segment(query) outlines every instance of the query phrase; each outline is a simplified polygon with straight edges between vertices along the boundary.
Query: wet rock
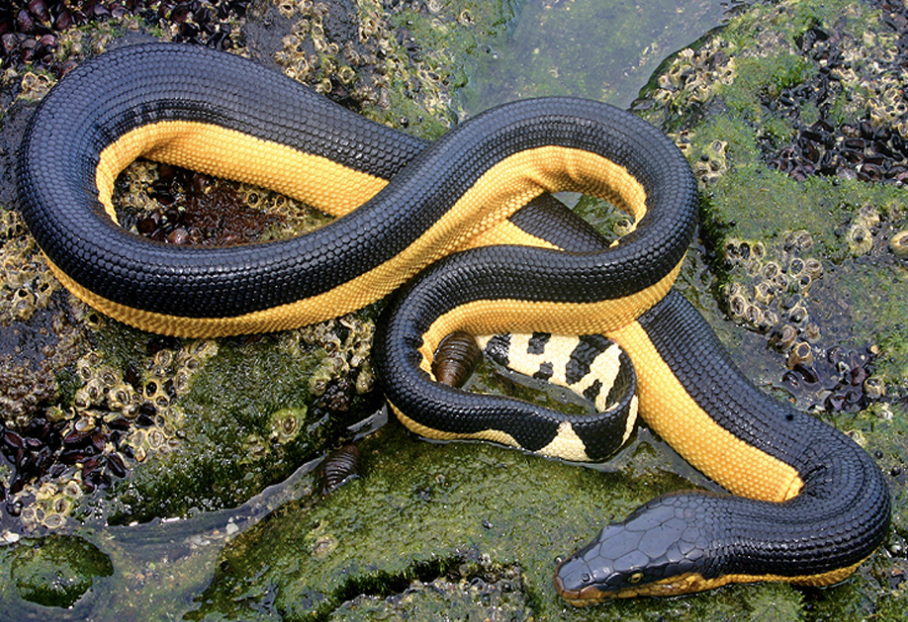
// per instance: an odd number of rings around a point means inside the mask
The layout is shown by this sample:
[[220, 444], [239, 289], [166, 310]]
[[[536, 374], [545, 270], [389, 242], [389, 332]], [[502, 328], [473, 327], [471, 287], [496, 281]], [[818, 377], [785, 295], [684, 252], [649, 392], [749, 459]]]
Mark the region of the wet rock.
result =
[[[860, 29], [796, 2], [761, 6], [731, 25], [747, 45], [752, 24], [763, 24], [750, 53], [720, 33], [684, 55], [649, 112], [666, 114], [669, 129], [688, 152], [703, 184], [707, 268], [686, 269], [679, 286], [710, 304], [714, 291], [737, 322], [730, 331], [718, 313], [710, 316], [744, 365], [766, 365], [753, 376], [801, 401], [800, 390], [822, 405], [827, 396], [829, 416], [873, 451], [899, 496], [904, 487], [903, 409], [906, 383], [903, 309], [897, 297], [900, 260], [891, 242], [904, 227], [900, 132], [885, 130], [886, 106], [829, 96], [841, 84], [853, 90], [854, 77], [875, 76], [867, 58], [901, 44], [901, 34], [875, 38], [859, 65], [836, 57], [846, 30], [857, 44]], [[339, 619], [371, 611], [436, 611], [449, 607], [493, 618], [492, 605], [519, 617], [585, 619], [601, 613], [566, 611], [551, 589], [553, 560], [587, 539], [600, 522], [619, 518], [656, 493], [687, 486], [699, 476], [670, 461], [645, 434], [616, 464], [617, 473], [596, 473], [483, 446], [424, 446], [392, 428], [363, 450], [367, 474], [318, 503], [290, 504], [233, 542], [220, 558], [216, 577], [189, 618], [301, 617], [314, 609]], [[149, 338], [84, 311], [79, 316], [99, 361], [66, 365], [57, 393], [36, 400], [30, 409], [56, 431], [59, 454], [46, 451], [54, 434], [18, 428], [5, 441], [0, 481], [7, 521], [20, 529], [79, 529], [76, 509], [89, 497], [117, 500], [107, 517], [118, 524], [230, 508], [290, 475], [298, 464], [343, 441], [346, 425], [368, 408], [373, 381], [369, 360], [372, 312], [281, 336], [217, 341], [212, 356], [181, 358], [190, 344]], [[260, 4], [309, 21], [302, 38], [276, 42], [300, 71], [305, 48], [313, 85], [372, 116], [429, 136], [450, 122], [446, 87], [459, 82], [458, 74], [429, 64], [451, 38], [469, 39], [463, 28], [483, 27], [483, 4], [446, 22], [445, 3], [358, 3], [359, 15], [325, 13], [316, 2]], [[623, 618], [691, 617], [710, 619], [770, 615], [791, 619], [804, 616], [804, 594], [792, 588], [762, 585], [728, 589], [695, 598], [615, 604]], [[194, 185], [175, 191], [176, 172], [158, 169], [147, 177], [139, 164], [121, 197], [139, 232], [182, 244], [196, 242], [193, 226], [174, 206]], [[892, 578], [904, 556], [894, 548], [893, 559], [877, 558], [848, 583], [809, 598], [812, 613], [842, 620], [841, 610], [893, 617]], [[150, 18], [168, 20], [164, 38], [215, 39], [204, 27], [211, 4], [220, 19], [225, 3], [159, 3]], [[364, 79], [343, 71], [344, 39], [361, 37], [385, 67]], [[23, 47], [16, 32], [3, 34], [3, 47], [41, 59], [74, 40], [56, 32], [31, 35]], [[861, 255], [849, 251], [847, 234], [870, 204], [880, 220], [864, 222], [873, 244]], [[273, 203], [281, 229], [297, 210], [253, 189], [233, 188], [252, 207]], [[23, 75], [15, 81], [28, 97], [39, 98], [51, 81]], [[109, 23], [119, 9], [105, 4], [91, 14]], [[602, 219], [619, 236], [630, 224], [619, 217]], [[814, 359], [785, 362], [794, 347], [809, 350]], [[422, 40], [424, 23], [453, 37]], [[810, 60], [770, 58], [777, 53], [803, 54]], [[19, 470], [33, 479], [14, 492]], [[886, 21], [897, 26], [901, 8], [893, 6]], [[824, 62], [833, 77], [812, 81]], [[896, 526], [905, 522], [904, 504], [896, 503]], [[148, 571], [148, 582], [160, 585], [161, 575]], [[402, 15], [413, 7], [414, 19], [387, 20]], [[897, 91], [879, 93], [897, 105]], [[74, 11], [57, 21], [83, 19]], [[29, 12], [33, 30], [42, 18]], [[99, 26], [99, 48], [108, 40]]]
[[58, 78], [76, 65], [70, 61], [81, 53], [82, 36], [72, 31], [73, 27], [109, 29], [113, 25], [134, 31], [139, 29], [142, 22], [150, 26], [158, 26], [167, 40], [200, 44], [223, 49], [237, 48], [238, 20], [244, 17], [251, 0], [215, 0], [203, 3], [197, 2], [188, 3], [168, 0], [12, 0], [0, 8], [0, 34], [2, 41], [0, 48], [0, 64], [5, 67], [21, 68], [26, 65], [38, 70], [47, 71]]
[[78, 536], [51, 536], [44, 538], [22, 540], [6, 555], [10, 576], [20, 597], [27, 601], [48, 607], [70, 608], [91, 589], [95, 583], [113, 573], [113, 566], [110, 558], [89, 542]]
[[394, 616], [404, 618], [409, 616], [469, 619], [474, 617], [491, 622], [498, 622], [533, 619], [533, 610], [528, 595], [524, 589], [521, 570], [518, 565], [498, 571], [474, 571], [463, 577], [459, 572], [449, 573], [461, 576], [439, 578], [429, 581], [413, 580], [401, 593], [383, 597], [368, 595], [359, 596], [341, 605], [329, 618], [334, 622], [358, 620], [367, 617]]

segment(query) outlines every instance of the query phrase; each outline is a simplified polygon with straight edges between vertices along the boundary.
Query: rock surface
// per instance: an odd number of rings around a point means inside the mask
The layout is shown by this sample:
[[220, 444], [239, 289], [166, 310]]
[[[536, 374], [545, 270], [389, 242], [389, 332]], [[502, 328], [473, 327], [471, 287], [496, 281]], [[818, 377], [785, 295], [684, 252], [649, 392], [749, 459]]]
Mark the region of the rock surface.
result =
[[[677, 286], [698, 305], [750, 377], [767, 391], [809, 410], [850, 434], [876, 458], [894, 493], [894, 526], [888, 542], [845, 584], [827, 590], [800, 590], [784, 585], [735, 586], [689, 598], [619, 602], [582, 611], [567, 607], [553, 592], [554, 561], [656, 494], [693, 486], [715, 488], [645, 430], [602, 472], [478, 444], [429, 445], [409, 436], [393, 420], [367, 438], [357, 424], [380, 406], [368, 357], [378, 306], [324, 324], [276, 335], [205, 341], [166, 339], [124, 327], [97, 315], [61, 290], [17, 215], [12, 165], [29, 111], [59, 76], [93, 52], [153, 36], [226, 48], [280, 70], [367, 116], [429, 139], [441, 135], [460, 115], [462, 91], [480, 58], [504, 42], [517, 2], [315, 2], [303, 1], [64, 3], [33, 1], [0, 16], [4, 50], [0, 160], [3, 283], [0, 289], [0, 571], [1, 619], [135, 619], [247, 620], [468, 619], [511, 620], [742, 620], [900, 620], [908, 597], [906, 462], [908, 458], [908, 263], [899, 241], [907, 229], [908, 105], [904, 100], [908, 11], [884, 0], [863, 3], [786, 1], [742, 7], [727, 25], [665, 60], [631, 108], [668, 133], [685, 151], [702, 184], [702, 230]], [[324, 217], [273, 193], [138, 163], [118, 181], [118, 208], [136, 232], [176, 243], [249, 241], [298, 233], [325, 223]], [[325, 496], [321, 456], [355, 438], [359, 447], [358, 478]], [[576, 209], [608, 235], [619, 235], [628, 222], [607, 206], [582, 197]], [[243, 226], [226, 231], [204, 219], [206, 187], [235, 208]], [[486, 390], [524, 392], [491, 371], [475, 381]], [[545, 94], [571, 81], [550, 71], [531, 78]], [[566, 8], [544, 2], [547, 20]]]

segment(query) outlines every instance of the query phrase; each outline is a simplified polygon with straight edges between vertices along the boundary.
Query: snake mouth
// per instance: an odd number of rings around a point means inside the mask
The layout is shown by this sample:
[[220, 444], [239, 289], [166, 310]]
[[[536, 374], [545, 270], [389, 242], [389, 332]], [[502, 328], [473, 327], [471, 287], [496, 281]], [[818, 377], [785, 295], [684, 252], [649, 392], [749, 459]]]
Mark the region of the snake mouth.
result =
[[568, 588], [565, 584], [563, 579], [560, 575], [556, 574], [554, 578], [554, 583], [556, 591], [562, 599], [574, 606], [580, 607], [593, 605], [611, 598], [608, 594], [591, 585], [576, 589]]

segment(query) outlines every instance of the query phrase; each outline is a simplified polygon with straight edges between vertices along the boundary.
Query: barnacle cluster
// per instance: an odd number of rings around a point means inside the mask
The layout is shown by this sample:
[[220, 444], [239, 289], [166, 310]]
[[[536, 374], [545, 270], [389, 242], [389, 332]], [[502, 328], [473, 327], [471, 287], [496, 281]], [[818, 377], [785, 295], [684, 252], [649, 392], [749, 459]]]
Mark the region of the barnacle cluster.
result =
[[[368, 64], [374, 58], [364, 58], [352, 39], [343, 42], [329, 41], [324, 22], [330, 10], [327, 4], [310, 0], [275, 0], [275, 5], [283, 17], [294, 20], [289, 33], [282, 38], [282, 50], [275, 52], [274, 59], [283, 69], [285, 74], [298, 81], [314, 85], [317, 91], [326, 94], [331, 93], [336, 87], [351, 90], [357, 75], [356, 68]], [[363, 97], [353, 97], [359, 101]]]
[[226, 50], [243, 51], [240, 27], [250, 0], [206, 0], [202, 2], [182, 2], [175, 0], [50, 0], [11, 0], [0, 7], [0, 67], [5, 69], [2, 79], [6, 81], [15, 79], [23, 68], [33, 68], [58, 78], [74, 68], [87, 55], [103, 51], [110, 41], [128, 31], [154, 29], [155, 36], [164, 41], [189, 42]]
[[139, 425], [133, 426], [125, 442], [130, 448], [134, 458], [141, 462], [151, 453], [167, 453], [180, 445], [180, 430], [184, 424], [184, 413], [172, 402], [189, 391], [191, 378], [206, 360], [217, 353], [217, 343], [211, 340], [195, 340], [176, 349], [165, 348], [158, 351], [149, 362], [144, 375], [137, 385], [122, 381], [114, 384], [113, 406], [119, 406], [124, 417], [128, 417], [127, 413], [136, 412], [141, 421], [136, 420]]
[[46, 75], [29, 71], [22, 75], [20, 82], [20, 90], [18, 98], [27, 101], [38, 101], [46, 95], [54, 85], [56, 81]]
[[859, 33], [843, 29], [826, 45], [836, 47], [840, 55], [840, 62], [835, 64], [830, 71], [832, 77], [840, 82], [852, 94], [847, 107], [856, 112], [865, 112], [874, 127], [888, 125], [904, 137], [908, 137], [908, 100], [905, 95], [905, 78], [899, 64], [904, 61], [899, 49], [898, 33], [881, 30], [862, 29]]
[[273, 20], [287, 20], [287, 34], [282, 38], [280, 48], [274, 50], [272, 56], [285, 74], [312, 87], [335, 101], [375, 119], [404, 127], [427, 120], [448, 125], [454, 118], [450, 89], [452, 80], [463, 80], [463, 76], [454, 78], [456, 55], [443, 44], [424, 49], [407, 27], [398, 27], [399, 13], [412, 11], [432, 32], [439, 37], [450, 36], [452, 28], [469, 28], [474, 21], [469, 9], [450, 16], [444, 10], [448, 6], [433, 2], [413, 10], [407, 5], [390, 6], [377, 0], [361, 0], [355, 3], [346, 3], [335, 0], [272, 0]]
[[[776, 97], [770, 93], [761, 96], [761, 103], [788, 121], [793, 128], [793, 140], [784, 145], [763, 144], [769, 165], [800, 180], [816, 174], [877, 182], [904, 184], [908, 179], [908, 101], [905, 94], [904, 54], [900, 52], [899, 27], [868, 28], [868, 24], [880, 19], [905, 18], [905, 7], [899, 7], [900, 16], [886, 8], [880, 16], [870, 13], [856, 19], [854, 14], [844, 17], [832, 25], [817, 25], [797, 37], [795, 42], [799, 49], [790, 51], [811, 62], [812, 71], [799, 82], [783, 89]], [[862, 231], [854, 231], [861, 238]]]
[[[373, 69], [379, 64], [375, 45], [366, 45], [372, 37], [382, 34], [387, 41], [387, 27], [383, 11], [372, 11], [363, 6], [361, 17], [353, 13], [353, 9], [336, 2], [316, 2], [312, 0], [272, 0], [281, 17], [291, 21], [289, 33], [282, 38], [282, 47], [274, 53], [273, 58], [288, 77], [313, 86], [317, 91], [342, 101], [376, 103], [383, 94], [375, 86], [376, 74]], [[360, 72], [371, 72], [369, 76], [360, 77]]]
[[25, 233], [25, 226], [16, 212], [2, 210], [0, 214], [0, 262], [2, 262], [2, 275], [0, 283], [0, 324], [7, 325], [15, 321], [28, 321], [37, 309], [46, 308], [51, 296], [60, 286], [44, 259], [33, 238]]
[[685, 48], [676, 54], [667, 70], [660, 74], [656, 80], [656, 87], [650, 96], [658, 103], [676, 110], [708, 101], [722, 85], [729, 85], [733, 83], [737, 75], [735, 59], [726, 53], [728, 43], [717, 37], [709, 39], [700, 49]]
[[[874, 361], [880, 349], [873, 347], [864, 352], [848, 350], [838, 345], [829, 346], [823, 335], [822, 320], [816, 314], [810, 294], [811, 288], [824, 273], [823, 263], [810, 253], [814, 242], [808, 231], [801, 230], [787, 233], [779, 245], [768, 248], [762, 242], [728, 239], [724, 251], [726, 261], [734, 277], [724, 288], [725, 302], [728, 312], [734, 319], [767, 336], [768, 345], [783, 355], [787, 369], [781, 378], [784, 388], [805, 402], [804, 406], [835, 411], [860, 408], [887, 395], [885, 383], [881, 377], [874, 375]], [[859, 210], [854, 220], [867, 225], [878, 220], [874, 208], [866, 207]]]
[[345, 388], [332, 401], [331, 408], [335, 410], [347, 410], [345, 402], [353, 394], [362, 394], [370, 392], [375, 382], [375, 376], [368, 356], [372, 350], [372, 339], [375, 333], [375, 323], [361, 314], [354, 313], [299, 329], [297, 333], [300, 340], [309, 347], [317, 347], [324, 351], [325, 355], [312, 373], [308, 386], [313, 396], [319, 397], [327, 395], [332, 387], [339, 384]]
[[4, 353], [0, 357], [0, 407], [3, 413], [0, 423], [12, 429], [20, 429], [27, 425], [41, 403], [53, 399], [57, 391], [55, 373], [72, 362], [79, 354], [80, 330], [71, 324], [52, 302], [52, 297], [61, 287], [16, 211], [0, 210], [0, 261], [3, 265], [0, 280], [0, 323], [7, 341]]
[[39, 404], [54, 398], [57, 389], [53, 376], [53, 365], [47, 364], [37, 368], [26, 361], [17, 361], [15, 357], [7, 355], [0, 357], [0, 407], [2, 411], [1, 423], [8, 428], [19, 429], [27, 425], [39, 408]]
[[809, 232], [802, 230], [787, 233], [781, 247], [769, 253], [763, 242], [727, 239], [724, 251], [726, 260], [735, 273], [743, 274], [743, 278], [729, 282], [724, 288], [725, 302], [730, 316], [760, 332], [768, 334], [771, 346], [787, 355], [790, 368], [810, 357], [810, 343], [816, 343], [820, 336], [820, 325], [810, 314], [809, 293], [812, 283], [823, 274], [823, 263], [809, 254], [813, 246], [813, 239]]
[[71, 405], [49, 407], [41, 419], [36, 419], [19, 434], [10, 430], [3, 432], [3, 453], [15, 468], [15, 477], [5, 483], [12, 496], [8, 502], [7, 511], [20, 517], [24, 529], [44, 528], [59, 529], [67, 525], [67, 519], [81, 504], [80, 500], [84, 493], [109, 487], [113, 477], [124, 477], [130, 460], [142, 461], [153, 452], [166, 453], [180, 444], [180, 431], [184, 424], [184, 414], [174, 403], [174, 399], [189, 392], [191, 378], [206, 360], [218, 352], [214, 341], [198, 340], [173, 348], [162, 348], [146, 360], [144, 369], [138, 371], [130, 367], [124, 372], [105, 361], [102, 354], [93, 349], [77, 360], [73, 367], [78, 386], [73, 395]]
[[886, 247], [897, 260], [908, 257], [908, 230], [900, 230], [898, 225], [901, 221], [899, 210], [890, 210], [886, 215], [885, 219], [881, 217], [880, 211], [873, 205], [868, 204], [859, 208], [855, 213], [848, 224], [844, 234], [846, 244], [851, 255], [859, 257], [873, 252], [875, 256], [886, 252]]
[[236, 187], [243, 203], [253, 209], [276, 215], [279, 220], [269, 231], [269, 235], [274, 238], [283, 238], [314, 230], [330, 222], [333, 218], [300, 202], [273, 191], [247, 184], [240, 184]]
[[33, 499], [33, 503], [23, 507], [19, 517], [25, 531], [32, 531], [41, 527], [51, 530], [58, 530], [64, 528], [73, 511], [77, 506], [83, 495], [83, 485], [81, 471], [75, 471], [67, 477], [54, 482], [48, 481], [43, 483], [38, 486], [28, 485], [23, 489], [23, 496], [29, 496]]
[[[692, 162], [692, 168], [699, 181], [704, 185], [714, 184], [728, 169], [728, 160], [726, 155], [727, 141], [716, 139], [707, 144], [702, 150], [698, 158]], [[681, 146], [687, 143], [686, 137], [678, 136], [675, 141]], [[682, 148], [683, 152], [687, 150]]]

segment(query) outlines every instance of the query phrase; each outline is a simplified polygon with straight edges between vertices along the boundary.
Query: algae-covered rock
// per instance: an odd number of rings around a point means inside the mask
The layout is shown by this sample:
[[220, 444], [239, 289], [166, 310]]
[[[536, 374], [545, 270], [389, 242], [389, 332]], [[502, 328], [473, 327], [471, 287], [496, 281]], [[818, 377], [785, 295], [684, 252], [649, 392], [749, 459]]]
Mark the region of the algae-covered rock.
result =
[[298, 466], [324, 452], [325, 447], [335, 443], [349, 425], [362, 418], [375, 399], [370, 382], [358, 392], [358, 377], [369, 373], [363, 353], [371, 342], [372, 324], [370, 314], [360, 314], [341, 320], [350, 326], [343, 341], [330, 329], [331, 323], [253, 340], [222, 340], [195, 370], [184, 394], [171, 407], [172, 428], [154, 425], [137, 428], [132, 437], [136, 459], [141, 458], [128, 478], [114, 482], [107, 519], [113, 523], [148, 520], [156, 516], [185, 516], [191, 508], [208, 509], [237, 506], [266, 487], [286, 479]]
[[[654, 78], [634, 107], [646, 118], [673, 133], [701, 179], [703, 232], [715, 276], [709, 287], [718, 291], [720, 305], [732, 318], [760, 335], [794, 368], [800, 360], [789, 356], [798, 343], [809, 342], [818, 365], [831, 361], [837, 348], [845, 348], [870, 364], [849, 362], [849, 371], [862, 367], [855, 377], [875, 374], [896, 397], [908, 387], [904, 354], [906, 298], [901, 292], [907, 266], [897, 253], [899, 234], [906, 224], [906, 194], [900, 176], [905, 164], [900, 107], [895, 105], [885, 119], [880, 113], [893, 73], [888, 69], [899, 59], [883, 13], [865, 5], [785, 2], [772, 5], [757, 5], [665, 64], [663, 72]], [[801, 407], [841, 410], [835, 375], [803, 364], [785, 383], [751, 352], [740, 357], [749, 373], [800, 400]], [[866, 405], [879, 392], [859, 389], [851, 404]], [[821, 385], [808, 400], [803, 394], [804, 383]], [[721, 81], [712, 79], [720, 67], [725, 69]], [[681, 81], [663, 77], [685, 75]]]
[[49, 607], [71, 608], [99, 579], [110, 576], [113, 572], [111, 559], [92, 544], [79, 536], [58, 536], [21, 540], [4, 555], [9, 565], [9, 576], [19, 596], [24, 600]]
[[[665, 445], [646, 436], [614, 464], [614, 472], [599, 472], [483, 444], [467, 443], [433, 445], [410, 438], [400, 425], [392, 424], [361, 446], [364, 476], [318, 504], [289, 504], [224, 548], [214, 579], [187, 620], [321, 619], [436, 619], [447, 609], [494, 620], [648, 620], [665, 615], [687, 620], [709, 619], [798, 620], [804, 602], [800, 591], [785, 585], [740, 586], [681, 599], [639, 599], [586, 609], [565, 607], [555, 593], [552, 578], [558, 558], [589, 540], [607, 522], [621, 519], [637, 505], [662, 492], [691, 485], [660, 467], [667, 458]], [[861, 590], [866, 582], [860, 577], [839, 590]]]
[[[293, 474], [296, 467], [350, 437], [346, 427], [372, 409], [377, 399], [369, 356], [375, 310], [281, 335], [202, 342], [166, 339], [125, 328], [88, 311], [48, 280], [46, 266], [15, 216], [3, 218], [4, 254], [14, 264], [27, 259], [28, 273], [8, 271], [0, 312], [23, 352], [47, 348], [42, 374], [3, 371], [17, 411], [3, 421], [15, 434], [0, 466], [7, 542], [28, 530], [104, 529], [96, 571], [71, 571], [72, 560], [95, 558], [70, 540], [59, 580], [34, 558], [57, 555], [58, 538], [27, 540], [0, 553], [11, 574], [4, 574], [0, 593], [41, 604], [35, 586], [74, 582], [71, 604], [109, 570], [108, 552], [119, 570], [103, 583], [116, 605], [91, 611], [93, 619], [116, 619], [123, 603], [141, 619], [200, 619], [438, 619], [441, 614], [482, 619], [679, 620], [901, 620], [906, 602], [908, 495], [906, 483], [908, 366], [906, 278], [905, 114], [901, 9], [891, 2], [757, 3], [664, 63], [633, 108], [674, 137], [702, 182], [702, 241], [690, 254], [677, 285], [705, 314], [748, 375], [767, 391], [817, 413], [864, 445], [885, 472], [894, 497], [894, 530], [889, 540], [846, 584], [819, 591], [780, 585], [735, 586], [687, 598], [625, 601], [580, 611], [563, 605], [551, 587], [555, 561], [656, 494], [707, 483], [645, 430], [603, 473], [482, 445], [429, 445], [413, 440], [394, 423], [363, 445], [359, 479], [322, 498], [314, 475], [302, 475], [306, 490], [284, 505], [258, 497]], [[644, 36], [644, 23], [624, 28], [572, 2], [416, 2], [259, 0], [250, 10], [253, 27], [199, 33], [201, 41], [224, 41], [372, 118], [427, 138], [436, 137], [455, 121], [460, 103], [471, 112], [470, 73], [483, 66], [509, 67], [499, 52], [512, 42], [514, 18], [531, 8], [539, 25], [579, 14], [584, 37], [597, 40], [596, 60], [571, 52], [574, 35], [543, 42], [512, 92], [612, 96], [612, 85], [583, 76], [583, 64], [609, 64], [609, 42]], [[154, 193], [172, 199], [180, 184], [162, 184], [160, 168], [141, 162], [119, 180], [118, 205], [128, 226], [155, 220], [152, 234], [174, 235], [187, 220], [154, 204]], [[261, 240], [309, 229], [327, 220], [299, 205], [252, 187], [227, 188], [262, 217]], [[141, 28], [139, 20], [114, 18], [100, 27], [58, 37], [77, 60], [108, 45], [117, 30]], [[630, 226], [624, 214], [582, 197], [575, 208], [610, 236], [619, 237]], [[3, 74], [27, 102], [39, 99], [56, 78], [15, 68]], [[473, 382], [481, 390], [529, 393], [485, 369]], [[194, 16], [155, 33], [168, 40], [214, 20]], [[273, 513], [244, 533], [227, 515], [256, 516], [258, 507]], [[668, 51], [661, 36], [632, 72]], [[16, 151], [4, 125], [3, 162]], [[4, 117], [21, 134], [22, 108]], [[0, 196], [14, 208], [12, 185], [4, 184]], [[49, 325], [46, 303], [62, 333]], [[171, 6], [154, 23], [181, 11]]]

